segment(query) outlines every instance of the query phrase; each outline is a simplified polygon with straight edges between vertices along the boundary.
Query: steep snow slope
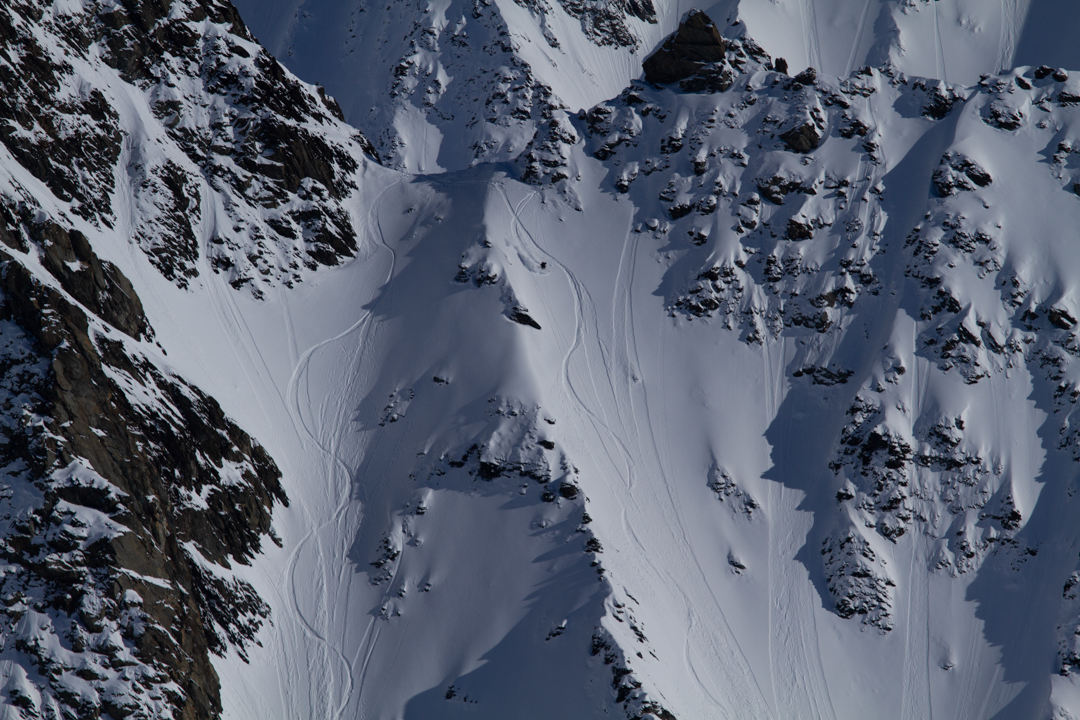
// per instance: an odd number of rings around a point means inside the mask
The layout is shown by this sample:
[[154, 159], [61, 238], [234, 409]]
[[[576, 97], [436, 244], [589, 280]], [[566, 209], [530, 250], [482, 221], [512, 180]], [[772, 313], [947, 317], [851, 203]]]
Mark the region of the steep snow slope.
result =
[[[577, 119], [567, 180], [548, 189], [522, 185], [491, 165], [410, 183], [372, 205], [379, 236], [393, 251], [393, 270], [352, 331], [319, 345], [300, 365], [297, 416], [332, 462], [354, 470], [350, 501], [325, 502], [313, 541], [301, 544], [284, 582], [297, 621], [330, 690], [314, 707], [392, 717], [604, 714], [615, 699], [631, 717], [831, 717], [888, 716], [1025, 717], [1076, 712], [1073, 684], [1076, 548], [1071, 492], [1077, 477], [1069, 425], [1075, 316], [1067, 278], [1073, 276], [1075, 80], [1027, 69], [966, 89], [874, 70], [841, 80], [777, 74], [749, 46], [731, 45], [728, 62], [745, 72], [730, 91], [713, 95], [635, 87]], [[233, 713], [255, 707], [239, 681]]]
[[[747, 73], [728, 93], [705, 95], [636, 87], [583, 118], [572, 163], [574, 194], [522, 185], [491, 166], [397, 185], [370, 205], [379, 259], [323, 275], [330, 297], [358, 287], [356, 326], [296, 345], [300, 371], [276, 370], [298, 423], [313, 433], [328, 476], [355, 481], [326, 499], [307, 499], [315, 530], [273, 572], [252, 582], [283, 593], [267, 652], [252, 654], [256, 674], [284, 672], [292, 689], [314, 668], [326, 695], [286, 695], [298, 713], [414, 717], [605, 715], [616, 699], [632, 718], [647, 709], [677, 717], [846, 717], [875, 716], [1028, 717], [1076, 711], [1072, 681], [1076, 534], [1071, 496], [1077, 477], [1069, 425], [1075, 309], [1068, 293], [1076, 213], [1073, 85], [1029, 70], [965, 90], [873, 71], [846, 79], [789, 79], [747, 61]], [[273, 713], [273, 701], [254, 703], [252, 673], [237, 674], [231, 712], [243, 717]], [[807, 123], [821, 139], [804, 155], [789, 147]], [[390, 277], [371, 300], [351, 276]], [[310, 657], [283, 672], [280, 657]], [[254, 305], [241, 311], [253, 320], [271, 309]]]

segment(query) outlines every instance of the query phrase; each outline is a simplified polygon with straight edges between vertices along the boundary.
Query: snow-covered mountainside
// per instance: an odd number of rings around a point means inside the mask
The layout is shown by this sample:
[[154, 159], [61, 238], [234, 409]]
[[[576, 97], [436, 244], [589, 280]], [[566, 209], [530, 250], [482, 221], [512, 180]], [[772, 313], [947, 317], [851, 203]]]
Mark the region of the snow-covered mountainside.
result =
[[849, 0], [524, 0], [408, 0], [384, 3], [368, 0], [237, 0], [237, 5], [260, 40], [302, 78], [323, 83], [340, 102], [349, 121], [366, 129], [388, 164], [411, 171], [429, 173], [517, 157], [537, 132], [566, 134], [564, 110], [574, 113], [614, 96], [640, 74], [641, 62], [692, 7], [704, 8], [723, 27], [739, 21], [767, 52], [786, 59], [794, 72], [811, 65], [820, 72], [843, 77], [863, 66], [889, 64], [904, 73], [971, 85], [984, 73], [994, 74], [1021, 64], [1080, 67], [1080, 50], [1072, 39], [1080, 30], [1080, 7], [1051, 0], [866, 0], [860, 3]]
[[703, 8], [659, 0], [314, 1], [239, 3], [244, 18], [306, 85], [264, 50], [225, 0], [16, 0], [0, 8], [0, 422], [4, 429], [0, 540], [0, 718], [678, 718], [1080, 718], [1079, 436], [1075, 414], [1080, 391], [1080, 73], [1067, 38], [1077, 13], [1047, 2], [730, 0]]

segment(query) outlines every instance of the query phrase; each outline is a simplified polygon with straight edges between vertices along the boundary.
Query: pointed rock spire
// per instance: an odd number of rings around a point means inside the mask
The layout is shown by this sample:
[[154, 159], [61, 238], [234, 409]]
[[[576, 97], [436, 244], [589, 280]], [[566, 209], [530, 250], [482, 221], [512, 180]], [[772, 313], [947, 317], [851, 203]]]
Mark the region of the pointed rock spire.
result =
[[717, 28], [707, 14], [698, 10], [693, 10], [684, 19], [675, 33], [668, 37], [660, 48], [644, 61], [643, 65], [646, 81], [656, 84], [667, 84], [677, 82], [696, 74], [703, 65], [720, 61], [724, 59], [727, 47]]

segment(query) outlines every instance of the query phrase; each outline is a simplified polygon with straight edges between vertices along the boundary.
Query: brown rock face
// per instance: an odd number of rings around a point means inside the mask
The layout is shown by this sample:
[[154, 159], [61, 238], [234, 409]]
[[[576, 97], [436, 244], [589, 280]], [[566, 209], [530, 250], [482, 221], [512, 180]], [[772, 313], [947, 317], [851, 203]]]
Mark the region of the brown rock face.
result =
[[[0, 411], [0, 464], [6, 468], [0, 495], [0, 559], [13, 571], [0, 578], [0, 626], [5, 628], [29, 614], [35, 634], [15, 635], [7, 650], [16, 664], [40, 671], [31, 682], [43, 700], [63, 709], [63, 717], [163, 717], [149, 714], [154, 707], [181, 720], [208, 720], [220, 716], [220, 684], [209, 657], [233, 648], [243, 656], [269, 615], [269, 608], [250, 585], [213, 569], [251, 561], [269, 532], [273, 506], [286, 503], [278, 469], [264, 449], [226, 416], [214, 399], [158, 366], [109, 329], [109, 324], [136, 338], [148, 329], [137, 294], [119, 269], [98, 258], [81, 234], [52, 224], [19, 223], [16, 211], [0, 202], [0, 239], [12, 247], [38, 245], [44, 266], [74, 301], [23, 265], [24, 252], [0, 253]], [[92, 700], [76, 693], [68, 680], [72, 667], [96, 694]]]
[[643, 66], [646, 81], [656, 84], [671, 84], [695, 75], [704, 65], [723, 60], [727, 49], [726, 44], [712, 20], [702, 11], [692, 11], [680, 25], [677, 31], [666, 40], [658, 50], [645, 60]]
[[55, 222], [49, 222], [37, 229], [38, 240], [44, 251], [42, 261], [46, 268], [76, 300], [99, 317], [133, 338], [149, 337], [153, 334], [144, 315], [141, 302], [127, 277], [111, 263], [99, 259], [82, 233], [73, 230], [69, 232]]
[[812, 124], [808, 122], [801, 125], [780, 135], [780, 137], [785, 143], [791, 151], [804, 154], [809, 152], [817, 148], [820, 142], [820, 134], [817, 128]]

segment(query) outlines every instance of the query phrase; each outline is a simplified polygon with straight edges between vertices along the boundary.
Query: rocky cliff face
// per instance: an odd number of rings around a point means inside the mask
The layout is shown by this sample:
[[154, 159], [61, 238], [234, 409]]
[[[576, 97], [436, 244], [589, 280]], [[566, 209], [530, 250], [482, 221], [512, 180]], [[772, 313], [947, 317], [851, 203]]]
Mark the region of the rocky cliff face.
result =
[[[242, 652], [269, 613], [251, 587], [228, 577], [230, 562], [248, 563], [269, 530], [273, 505], [286, 502], [275, 465], [263, 449], [223, 415], [216, 402], [131, 348], [118, 327], [88, 313], [5, 252], [2, 265], [6, 395], [3, 553], [6, 564], [2, 587], [5, 651], [15, 662], [3, 680], [6, 699], [30, 717], [75, 716], [210, 718], [220, 711], [217, 677], [208, 656], [235, 647]], [[117, 301], [138, 303], [130, 293]], [[7, 226], [17, 235], [28, 228]], [[123, 284], [110, 288], [118, 296]]]
[[[655, 3], [651, 0], [455, 0], [442, 8], [421, 0], [392, 3], [339, 3], [332, 0], [306, 0], [300, 4], [272, 1], [263, 3], [243, 1], [237, 4], [262, 41], [302, 78], [324, 82], [340, 97], [347, 119], [366, 130], [388, 165], [421, 174], [459, 170], [482, 163], [519, 160], [554, 133], [568, 133], [565, 111], [574, 112], [619, 92], [629, 79], [640, 73], [640, 61], [676, 24], [687, 3]], [[540, 159], [528, 165], [545, 177]], [[359, 76], [351, 70], [356, 66], [366, 68]]]
[[232, 576], [233, 563], [248, 564], [270, 533], [272, 510], [287, 503], [277, 467], [267, 451], [226, 416], [216, 401], [169, 369], [135, 287], [116, 265], [99, 257], [93, 246], [103, 237], [127, 237], [169, 283], [192, 291], [206, 272], [225, 274], [234, 288], [260, 298], [267, 288], [299, 282], [306, 271], [346, 260], [357, 250], [354, 223], [340, 207], [372, 149], [362, 135], [344, 125], [334, 100], [289, 75], [253, 41], [232, 6], [222, 2], [96, 2], [73, 5], [31, 1], [6, 3], [0, 12], [0, 214], [3, 369], [3, 445], [0, 606], [3, 703], [23, 717], [210, 718], [221, 713], [219, 682], [210, 655], [244, 654], [271, 611], [250, 585]]
[[[199, 275], [202, 255], [207, 253], [215, 272], [227, 273], [232, 283], [256, 294], [277, 283], [295, 284], [303, 269], [335, 264], [356, 251], [355, 230], [339, 205], [364, 154], [374, 152], [363, 136], [343, 124], [334, 100], [299, 84], [255, 43], [232, 7], [224, 3], [156, 3], [92, 4], [77, 12], [34, 2], [8, 4], [0, 18], [6, 64], [0, 74], [4, 144], [13, 159], [46, 187], [74, 215], [100, 229], [128, 230], [166, 278], [185, 288]], [[213, 235], [209, 252], [199, 245], [207, 225]]]

